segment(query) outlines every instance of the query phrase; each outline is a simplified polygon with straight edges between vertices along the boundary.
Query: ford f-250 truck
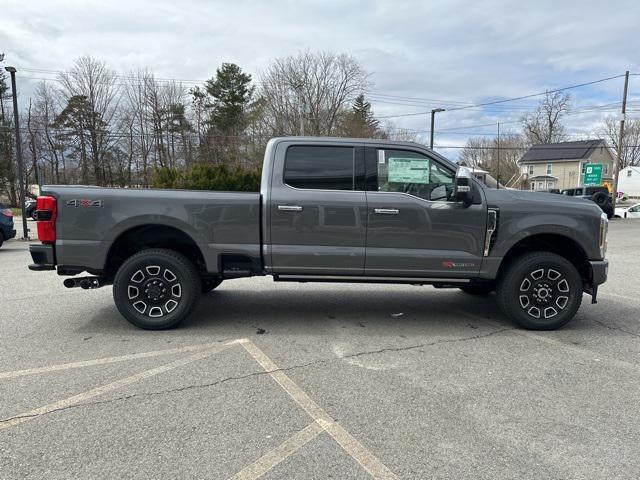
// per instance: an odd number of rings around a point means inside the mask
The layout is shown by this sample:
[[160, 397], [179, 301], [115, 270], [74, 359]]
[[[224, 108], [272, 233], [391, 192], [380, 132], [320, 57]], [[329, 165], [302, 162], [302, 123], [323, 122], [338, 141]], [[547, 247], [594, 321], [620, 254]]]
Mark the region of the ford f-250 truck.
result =
[[37, 225], [40, 244], [31, 244], [32, 270], [57, 270], [57, 274], [73, 276], [87, 271], [91, 276], [65, 279], [64, 286], [90, 289], [112, 284], [115, 303], [123, 317], [140, 328], [160, 329], [174, 326], [190, 313], [201, 293], [210, 291], [228, 279], [270, 274], [277, 281], [318, 282], [365, 282], [427, 284], [442, 288], [458, 288], [470, 294], [494, 293], [505, 314], [521, 326], [533, 329], [555, 329], [565, 324], [575, 315], [586, 291], [595, 304], [598, 286], [606, 281], [608, 265], [606, 258], [608, 219], [594, 202], [557, 195], [491, 188], [475, 179], [472, 173], [419, 144], [381, 140], [294, 137], [272, 139], [266, 147], [260, 193], [130, 189], [65, 186], [46, 186], [37, 201]]

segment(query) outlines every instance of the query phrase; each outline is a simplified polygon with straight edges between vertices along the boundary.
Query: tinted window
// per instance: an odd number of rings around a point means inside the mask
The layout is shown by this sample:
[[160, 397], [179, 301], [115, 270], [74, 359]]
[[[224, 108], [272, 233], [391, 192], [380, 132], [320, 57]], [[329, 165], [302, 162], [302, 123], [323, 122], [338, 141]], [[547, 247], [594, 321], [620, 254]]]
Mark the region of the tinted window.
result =
[[287, 149], [285, 163], [284, 182], [293, 187], [307, 189], [350, 190], [354, 189], [354, 149], [350, 147], [308, 146], [292, 146]]
[[419, 153], [409, 151], [393, 150], [377, 150], [377, 191], [408, 193], [432, 201], [443, 201], [450, 200], [452, 194], [455, 173], [429, 158]]

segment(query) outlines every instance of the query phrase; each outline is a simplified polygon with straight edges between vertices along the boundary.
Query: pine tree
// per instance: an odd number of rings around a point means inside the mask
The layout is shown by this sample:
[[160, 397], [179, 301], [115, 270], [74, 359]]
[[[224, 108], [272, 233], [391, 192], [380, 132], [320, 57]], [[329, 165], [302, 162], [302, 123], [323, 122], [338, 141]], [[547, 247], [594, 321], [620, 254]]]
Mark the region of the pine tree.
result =
[[345, 136], [360, 138], [373, 138], [381, 136], [382, 133], [379, 127], [379, 122], [375, 117], [372, 111], [370, 102], [366, 100], [364, 95], [360, 94], [355, 99], [350, 112], [347, 113], [342, 124], [342, 134]]
[[243, 73], [241, 68], [237, 65], [232, 63], [223, 63], [221, 67], [217, 69], [215, 77], [208, 80], [205, 85], [205, 90], [211, 98], [209, 120], [210, 125], [223, 134], [228, 135], [241, 133], [246, 126], [247, 110], [253, 96], [254, 88], [251, 84], [252, 78], [250, 74]]

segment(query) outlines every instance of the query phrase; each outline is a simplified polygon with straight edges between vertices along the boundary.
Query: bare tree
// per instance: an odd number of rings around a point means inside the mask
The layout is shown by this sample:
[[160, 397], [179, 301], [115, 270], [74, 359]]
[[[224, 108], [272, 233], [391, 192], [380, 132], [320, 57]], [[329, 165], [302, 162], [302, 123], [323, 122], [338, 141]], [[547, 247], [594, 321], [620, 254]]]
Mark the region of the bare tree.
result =
[[[633, 166], [640, 165], [640, 119], [626, 119], [625, 125], [622, 149], [619, 168], [624, 168], [628, 166]], [[607, 142], [609, 146], [616, 152], [619, 144], [619, 119], [609, 115], [603, 122], [601, 127], [597, 131]]]
[[116, 82], [115, 73], [108, 69], [104, 63], [89, 57], [80, 57], [75, 63], [72, 69], [68, 72], [59, 73], [59, 78], [64, 95], [67, 99], [85, 97], [88, 110], [86, 129], [94, 179], [99, 186], [105, 183], [105, 164], [108, 150], [115, 138], [108, 133], [108, 126], [113, 125], [118, 108], [119, 95], [119, 86]]
[[500, 138], [473, 137], [469, 139], [460, 154], [459, 162], [469, 167], [482, 169], [488, 171], [490, 175], [499, 180], [505, 184], [518, 175], [519, 171], [518, 161], [522, 155], [525, 149], [525, 140], [521, 135], [513, 134], [500, 135]]
[[314, 53], [307, 51], [293, 56], [276, 59], [260, 76], [260, 92], [265, 104], [264, 112], [265, 118], [274, 134], [291, 134], [300, 132], [302, 119], [305, 135], [333, 135], [337, 128], [339, 120], [359, 93], [368, 86], [368, 76], [355, 59], [349, 55], [328, 52]]
[[571, 99], [570, 95], [564, 92], [547, 92], [544, 97], [540, 102], [535, 112], [522, 118], [523, 132], [528, 145], [545, 144], [565, 141], [567, 137], [565, 129], [561, 122], [563, 117], [568, 111], [571, 105]]

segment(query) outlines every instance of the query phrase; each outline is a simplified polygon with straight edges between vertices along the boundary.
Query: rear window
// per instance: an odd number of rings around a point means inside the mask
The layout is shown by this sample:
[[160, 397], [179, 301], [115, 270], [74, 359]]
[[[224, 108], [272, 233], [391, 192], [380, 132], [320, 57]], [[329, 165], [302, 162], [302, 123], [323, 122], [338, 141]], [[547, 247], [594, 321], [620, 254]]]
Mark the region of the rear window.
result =
[[318, 146], [292, 146], [287, 149], [285, 160], [284, 181], [289, 186], [302, 189], [349, 190], [354, 190], [354, 148], [350, 147]]

